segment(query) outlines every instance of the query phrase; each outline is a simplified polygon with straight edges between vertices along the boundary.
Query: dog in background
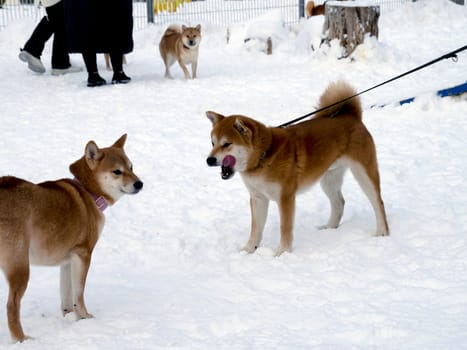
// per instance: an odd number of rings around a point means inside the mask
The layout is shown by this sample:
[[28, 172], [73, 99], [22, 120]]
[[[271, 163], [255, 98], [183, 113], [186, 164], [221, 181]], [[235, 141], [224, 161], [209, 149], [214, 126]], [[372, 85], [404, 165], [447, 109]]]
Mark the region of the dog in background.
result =
[[309, 1], [306, 5], [305, 10], [306, 18], [311, 18], [309, 17], [320, 15], [324, 15], [325, 13], [325, 3], [315, 6], [315, 5], [314, 1]]
[[[362, 121], [362, 110], [359, 97], [355, 97], [333, 107], [320, 111], [314, 118], [285, 128], [277, 127], [269, 127], [251, 118], [239, 115], [226, 116], [210, 111], [205, 113], [212, 123], [211, 140], [213, 147], [207, 159], [208, 166], [221, 166], [221, 178], [230, 179], [238, 170], [250, 194], [251, 222], [250, 238], [243, 249], [249, 253], [254, 252], [260, 244], [266, 219], [270, 199], [277, 202], [280, 214], [281, 239], [276, 255], [291, 251], [292, 245], [296, 195], [320, 180], [321, 186], [331, 203], [331, 214], [327, 223], [323, 228], [335, 228], [339, 225], [344, 209], [344, 200], [341, 189], [345, 172], [349, 168], [372, 205], [376, 217], [377, 235], [386, 236], [389, 232], [384, 206], [380, 191], [380, 183], [375, 146], [372, 138]], [[354, 89], [346, 82], [337, 82], [329, 85], [321, 97], [319, 108], [327, 107], [356, 94]]]
[[[105, 62], [106, 66], [106, 69], [110, 71], [112, 68], [110, 60], [110, 54], [108, 53], [104, 53]], [[127, 64], [126, 56], [124, 55], [123, 54], [122, 60], [123, 64]]]
[[163, 34], [159, 46], [161, 56], [165, 65], [165, 78], [173, 79], [170, 73], [170, 68], [176, 60], [178, 62], [184, 73], [185, 79], [189, 79], [190, 75], [186, 65], [191, 63], [192, 73], [192, 78], [195, 79], [197, 75], [197, 71], [199, 47], [201, 39], [201, 25], [197, 25], [196, 27], [188, 27], [184, 25], [180, 26], [176, 25], [170, 25]]
[[11, 176], [0, 177], [0, 268], [4, 271], [9, 287], [7, 307], [8, 325], [13, 341], [23, 341], [29, 338], [24, 334], [20, 319], [20, 303], [28, 284], [30, 264], [53, 266], [60, 266], [61, 307], [63, 315], [73, 311], [79, 319], [94, 317], [87, 311], [84, 300], [84, 290], [92, 252], [103, 227], [105, 218], [102, 212], [108, 205], [112, 205], [124, 194], [137, 194], [144, 185], [133, 172], [132, 164], [126, 155], [123, 148], [126, 140], [126, 133], [110, 147], [100, 149], [93, 140], [86, 144], [84, 156], [69, 166], [74, 179], [64, 179], [36, 184]]

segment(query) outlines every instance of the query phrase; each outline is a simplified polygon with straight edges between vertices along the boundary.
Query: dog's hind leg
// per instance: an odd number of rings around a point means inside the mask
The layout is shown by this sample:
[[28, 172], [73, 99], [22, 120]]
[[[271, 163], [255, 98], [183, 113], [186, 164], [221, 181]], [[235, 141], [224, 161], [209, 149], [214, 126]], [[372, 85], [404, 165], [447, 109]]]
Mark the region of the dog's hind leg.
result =
[[380, 192], [380, 185], [379, 174], [378, 172], [376, 158], [374, 157], [372, 161], [363, 163], [357, 162], [353, 162], [350, 167], [353, 175], [369, 200], [375, 213], [377, 227], [376, 236], [385, 236], [389, 235], [389, 230], [383, 201]]
[[170, 68], [173, 64], [175, 62], [175, 58], [171, 55], [170, 54], [165, 57], [163, 57], [163, 59], [165, 67], [165, 73], [164, 77], [168, 79], [173, 79], [173, 78], [170, 72]]
[[91, 257], [89, 252], [81, 251], [72, 255], [71, 262], [71, 275], [72, 295], [74, 311], [78, 318], [84, 319], [87, 318], [93, 318], [93, 315], [88, 312], [85, 305], [84, 298], [84, 290], [88, 271], [90, 264]]
[[320, 182], [321, 187], [328, 198], [330, 202], [331, 209], [331, 213], [328, 221], [326, 225], [321, 226], [320, 229], [337, 228], [339, 224], [343, 214], [345, 202], [341, 191], [343, 180], [344, 175], [347, 168], [341, 165], [327, 171], [322, 178]]
[[67, 313], [73, 312], [74, 308], [73, 307], [72, 288], [71, 273], [71, 264], [72, 263], [68, 262], [60, 266], [60, 281], [61, 303], [61, 309], [64, 317]]
[[29, 338], [24, 334], [21, 323], [20, 316], [20, 308], [21, 300], [26, 290], [29, 278], [29, 261], [26, 250], [26, 253], [24, 257], [20, 256], [12, 256], [11, 258], [12, 264], [4, 271], [9, 285], [9, 292], [7, 306], [7, 313], [8, 325], [13, 341], [17, 341], [21, 342]]
[[280, 228], [281, 236], [280, 245], [276, 251], [275, 256], [280, 256], [284, 252], [291, 252], [292, 248], [293, 234], [293, 230], [295, 211], [295, 195], [289, 195], [281, 197], [278, 203], [280, 214]]
[[250, 196], [251, 222], [251, 230], [250, 237], [247, 243], [243, 249], [241, 249], [249, 253], [253, 253], [257, 248], [261, 241], [264, 228], [267, 216], [269, 204], [269, 200], [261, 194], [253, 195]]

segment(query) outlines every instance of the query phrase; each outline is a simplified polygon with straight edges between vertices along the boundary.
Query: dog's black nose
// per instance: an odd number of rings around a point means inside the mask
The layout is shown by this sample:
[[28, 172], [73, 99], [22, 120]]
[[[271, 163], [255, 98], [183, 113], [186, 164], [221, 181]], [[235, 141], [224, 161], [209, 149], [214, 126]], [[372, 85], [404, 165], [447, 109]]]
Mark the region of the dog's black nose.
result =
[[208, 157], [207, 160], [207, 164], [210, 166], [216, 166], [217, 164], [217, 159], [214, 157]]
[[137, 190], [141, 190], [143, 187], [143, 182], [139, 181], [136, 181], [133, 186], [135, 186], [133, 187]]

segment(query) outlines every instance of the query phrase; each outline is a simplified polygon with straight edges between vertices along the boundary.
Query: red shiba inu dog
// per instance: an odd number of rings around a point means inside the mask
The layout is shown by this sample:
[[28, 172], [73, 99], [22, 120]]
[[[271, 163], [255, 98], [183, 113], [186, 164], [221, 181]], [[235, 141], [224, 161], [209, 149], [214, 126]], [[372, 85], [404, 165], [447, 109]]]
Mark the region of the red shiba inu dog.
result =
[[170, 68], [176, 60], [178, 62], [184, 73], [186, 79], [191, 78], [186, 65], [191, 63], [192, 73], [192, 78], [195, 79], [197, 75], [197, 70], [199, 46], [201, 39], [201, 25], [197, 25], [196, 27], [188, 27], [184, 25], [180, 26], [176, 25], [170, 25], [166, 30], [163, 35], [159, 45], [160, 53], [165, 65], [165, 77], [171, 79]]
[[307, 18], [314, 16], [323, 15], [325, 14], [325, 3], [324, 3], [320, 5], [315, 5], [314, 1], [308, 1], [305, 8], [306, 19]]
[[0, 266], [6, 277], [9, 287], [7, 307], [8, 325], [13, 341], [23, 341], [29, 337], [24, 334], [20, 319], [20, 303], [28, 284], [30, 264], [60, 266], [61, 309], [64, 314], [74, 311], [78, 319], [91, 318], [84, 303], [84, 290], [92, 252], [104, 224], [105, 217], [102, 212], [106, 206], [114, 204], [122, 195], [138, 193], [144, 185], [133, 172], [132, 165], [123, 149], [126, 139], [126, 134], [118, 139], [111, 147], [100, 148], [92, 140], [86, 145], [84, 156], [69, 166], [75, 178], [51, 181], [35, 184], [12, 176], [0, 177]]
[[[253, 253], [261, 241], [270, 199], [276, 201], [279, 207], [281, 240], [275, 255], [291, 251], [296, 194], [319, 181], [331, 204], [331, 214], [327, 224], [322, 228], [336, 228], [339, 224], [344, 210], [344, 199], [341, 192], [341, 188], [345, 171], [349, 168], [373, 207], [376, 217], [377, 235], [388, 236], [389, 231], [384, 206], [380, 192], [380, 182], [375, 147], [372, 137], [362, 122], [362, 111], [359, 98], [355, 97], [341, 104], [317, 113], [314, 118], [285, 128], [275, 127], [267, 127], [262, 123], [241, 115], [224, 116], [211, 111], [205, 112], [213, 125], [211, 136], [213, 148], [207, 159], [208, 166], [222, 166], [221, 175], [223, 179], [230, 179], [236, 171], [240, 172], [243, 180], [250, 194], [251, 220], [251, 231], [249, 240], [243, 249], [249, 253]], [[320, 99], [320, 108], [336, 103], [355, 94], [353, 88], [345, 82], [338, 82], [330, 85]]]

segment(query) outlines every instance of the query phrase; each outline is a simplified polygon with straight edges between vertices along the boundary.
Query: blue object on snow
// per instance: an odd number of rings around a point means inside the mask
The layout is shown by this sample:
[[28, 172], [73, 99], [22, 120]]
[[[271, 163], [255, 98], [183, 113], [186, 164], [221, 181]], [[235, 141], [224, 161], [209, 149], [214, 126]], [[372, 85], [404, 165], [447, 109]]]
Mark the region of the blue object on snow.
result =
[[[459, 95], [465, 93], [467, 93], [467, 80], [465, 83], [452, 87], [440, 90], [436, 92], [437, 95], [441, 97], [454, 96]], [[401, 105], [413, 102], [415, 99], [415, 97], [412, 97], [399, 101], [398, 104]], [[387, 105], [388, 104], [384, 104], [380, 105], [375, 105], [371, 106], [371, 108], [376, 107], [383, 107]]]
[[[466, 93], [467, 91], [467, 82], [464, 83], [450, 88], [448, 88], [437, 91], [437, 95], [441, 97], [452, 96], [461, 95], [459, 94]], [[413, 97], [401, 101], [400, 100], [399, 105], [404, 105], [402, 104], [410, 103], [414, 101], [415, 97]]]

